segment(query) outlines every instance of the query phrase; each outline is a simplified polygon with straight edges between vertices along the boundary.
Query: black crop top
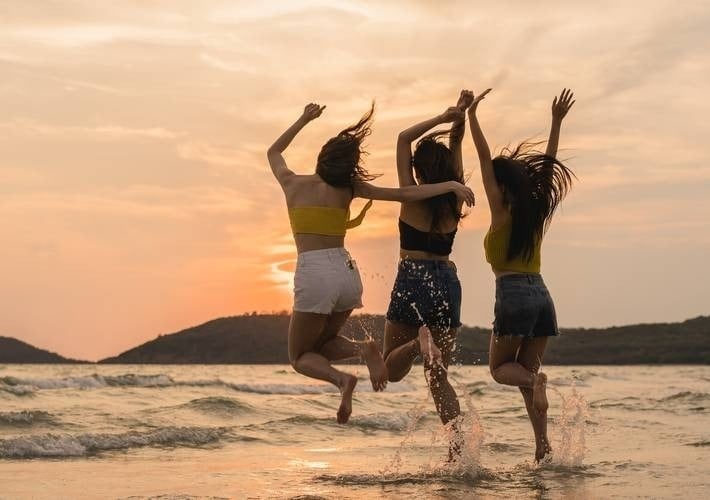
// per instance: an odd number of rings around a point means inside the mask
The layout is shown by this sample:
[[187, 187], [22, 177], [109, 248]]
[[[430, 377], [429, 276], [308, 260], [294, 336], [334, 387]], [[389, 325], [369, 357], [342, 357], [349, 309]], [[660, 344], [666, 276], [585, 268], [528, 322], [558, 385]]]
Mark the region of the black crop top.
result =
[[449, 255], [452, 250], [453, 243], [457, 230], [447, 233], [436, 233], [431, 235], [427, 232], [421, 231], [399, 219], [400, 248], [405, 250], [422, 251], [445, 256]]

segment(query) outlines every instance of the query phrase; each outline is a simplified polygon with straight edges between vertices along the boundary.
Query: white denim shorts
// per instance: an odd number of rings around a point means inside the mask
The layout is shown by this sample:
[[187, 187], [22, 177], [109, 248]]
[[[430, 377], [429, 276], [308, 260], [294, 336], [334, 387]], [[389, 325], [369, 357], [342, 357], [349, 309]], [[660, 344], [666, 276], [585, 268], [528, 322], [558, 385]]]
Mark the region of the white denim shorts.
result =
[[303, 252], [298, 255], [297, 264], [294, 279], [294, 311], [324, 314], [344, 311], [362, 307], [362, 296], [363, 288], [359, 271], [355, 262], [344, 248], [340, 247]]

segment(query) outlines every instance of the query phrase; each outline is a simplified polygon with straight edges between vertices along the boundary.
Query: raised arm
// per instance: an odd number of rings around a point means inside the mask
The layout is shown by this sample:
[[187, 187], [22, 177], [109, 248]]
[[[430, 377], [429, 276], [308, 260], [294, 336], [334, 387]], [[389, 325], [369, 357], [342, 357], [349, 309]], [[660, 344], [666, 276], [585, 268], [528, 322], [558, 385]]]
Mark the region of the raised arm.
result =
[[397, 142], [396, 159], [399, 183], [400, 187], [416, 185], [412, 169], [411, 160], [412, 156], [411, 145], [414, 141], [431, 129], [438, 125], [456, 120], [463, 119], [463, 112], [454, 107], [450, 107], [442, 114], [416, 124], [406, 129], [399, 134]]
[[462, 90], [459, 97], [456, 107], [462, 112], [460, 117], [453, 122], [449, 138], [449, 148], [452, 153], [457, 176], [463, 178], [463, 165], [462, 150], [461, 146], [465, 130], [465, 123], [464, 112], [472, 103], [474, 99], [473, 93], [467, 90]]
[[477, 118], [476, 113], [478, 105], [492, 89], [487, 89], [475, 98], [468, 111], [470, 128], [474, 144], [478, 154], [480, 165], [482, 180], [490, 208], [492, 219], [492, 224], [496, 225], [507, 212], [503, 194], [499, 187], [495, 177], [490, 150]]
[[458, 199], [471, 207], [474, 203], [474, 195], [472, 190], [466, 186], [455, 181], [448, 181], [439, 183], [408, 186], [397, 188], [388, 188], [375, 186], [366, 182], [360, 182], [354, 186], [354, 193], [355, 197], [388, 201], [408, 202], [419, 201], [451, 192], [455, 193]]
[[267, 150], [267, 157], [272, 171], [279, 183], [283, 186], [286, 181], [295, 174], [288, 167], [282, 154], [302, 128], [314, 119], [320, 116], [325, 107], [311, 103], [305, 106], [303, 113], [294, 124], [289, 127]]
[[546, 155], [553, 157], [556, 157], [559, 141], [562, 121], [565, 116], [574, 103], [573, 99], [574, 95], [572, 91], [564, 88], [559, 97], [555, 97], [552, 104], [552, 120], [550, 132], [546, 150]]

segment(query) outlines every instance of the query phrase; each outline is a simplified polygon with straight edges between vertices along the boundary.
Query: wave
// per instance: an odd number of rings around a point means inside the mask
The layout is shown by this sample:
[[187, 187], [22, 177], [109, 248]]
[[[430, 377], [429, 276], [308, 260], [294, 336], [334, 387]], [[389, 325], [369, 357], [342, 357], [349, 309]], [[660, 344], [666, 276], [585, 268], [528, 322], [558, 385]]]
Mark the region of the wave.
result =
[[409, 484], [415, 485], [420, 484], [442, 483], [466, 485], [470, 486], [477, 485], [480, 481], [495, 480], [498, 476], [493, 472], [479, 466], [468, 468], [454, 466], [413, 473], [391, 473], [369, 474], [324, 474], [313, 477], [315, 481], [333, 483], [343, 486], [387, 486]]
[[[133, 448], [156, 446], [171, 447], [195, 447], [217, 442], [229, 432], [228, 428], [168, 427], [150, 431], [142, 432], [133, 431], [117, 434], [98, 434], [62, 435], [52, 434], [32, 435], [0, 440], [0, 458], [11, 459], [43, 458], [54, 457], [81, 457], [93, 455], [105, 451], [123, 450]], [[241, 439], [254, 439], [252, 438], [237, 438]]]
[[[8, 376], [0, 378], [0, 389], [19, 396], [30, 395], [39, 390], [78, 389], [82, 390], [112, 387], [158, 388], [181, 387], [219, 387], [241, 392], [260, 394], [279, 394], [292, 395], [334, 393], [339, 392], [334, 386], [326, 384], [291, 384], [279, 383], [275, 384], [231, 383], [218, 379], [196, 380], [175, 380], [166, 374], [146, 375], [141, 375], [129, 373], [115, 376], [104, 376], [96, 374], [77, 377], [53, 378], [20, 378]], [[361, 384], [357, 389], [361, 392], [372, 392], [370, 384]], [[398, 389], [410, 390], [409, 386], [404, 385]]]
[[677, 401], [686, 402], [695, 402], [710, 401], [710, 394], [702, 392], [683, 391], [662, 398], [657, 401], [662, 402]]
[[54, 417], [50, 413], [39, 410], [25, 410], [17, 412], [0, 412], [0, 426], [29, 426], [42, 423], [49, 424], [56, 422]]
[[256, 410], [250, 405], [233, 398], [223, 397], [205, 397], [192, 400], [180, 406], [180, 407], [198, 411], [203, 413], [212, 414], [219, 414], [232, 416], [238, 414]]
[[0, 377], [0, 389], [18, 395], [30, 395], [39, 390], [80, 389], [92, 389], [110, 387], [166, 387], [176, 384], [169, 376], [161, 374], [155, 375], [145, 375], [127, 374], [115, 376], [104, 376], [96, 374], [91, 375], [59, 378], [19, 378], [11, 376]]
[[612, 409], [617, 409], [633, 411], [662, 411], [666, 412], [689, 411], [705, 411], [707, 408], [701, 405], [710, 401], [710, 394], [702, 392], [683, 391], [659, 398], [646, 398], [630, 396], [616, 399], [603, 399], [595, 401], [589, 405], [593, 408]]
[[[357, 415], [350, 418], [347, 425], [348, 427], [358, 429], [365, 432], [378, 430], [389, 431], [403, 431], [407, 429], [411, 421], [411, 417], [404, 413], [393, 412], [391, 413], [376, 413], [364, 415]], [[271, 430], [282, 427], [288, 430], [289, 433], [293, 431], [294, 427], [308, 427], [321, 426], [342, 428], [342, 425], [338, 424], [334, 413], [333, 416], [323, 417], [319, 417], [308, 415], [297, 415], [282, 419], [273, 420], [260, 424], [254, 424], [244, 427], [256, 430]]]
[[0, 379], [0, 390], [18, 396], [30, 396], [34, 394], [34, 391], [32, 387], [24, 385], [13, 385], [7, 384]]

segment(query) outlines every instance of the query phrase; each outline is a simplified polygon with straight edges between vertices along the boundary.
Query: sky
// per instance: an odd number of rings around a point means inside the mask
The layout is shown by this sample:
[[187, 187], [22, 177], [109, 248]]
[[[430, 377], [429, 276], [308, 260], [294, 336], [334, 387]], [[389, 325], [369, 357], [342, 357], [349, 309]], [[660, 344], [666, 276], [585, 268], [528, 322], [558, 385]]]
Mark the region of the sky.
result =
[[[290, 167], [300, 173], [312, 173], [321, 144], [364, 114], [373, 98], [378, 110], [365, 166], [381, 175], [376, 184], [395, 186], [395, 143], [398, 132], [455, 104], [460, 89], [494, 89], [478, 110], [490, 146], [497, 149], [527, 138], [546, 139], [552, 98], [565, 86], [573, 89], [578, 100], [563, 124], [560, 154], [579, 178], [552, 224], [543, 249], [543, 274], [555, 300], [562, 327], [591, 327], [682, 320], [710, 312], [710, 129], [708, 93], [710, 78], [710, 7], [706, 1], [547, 2], [311, 1], [268, 2], [151, 0], [30, 2], [5, 0], [0, 19], [0, 333], [68, 356], [96, 361], [154, 338], [219, 317], [254, 311], [281, 311], [292, 307], [291, 282], [295, 253], [283, 197], [266, 163], [265, 150], [311, 101], [328, 105], [323, 115], [301, 132], [285, 155]], [[480, 203], [462, 222], [452, 257], [458, 266], [464, 294], [462, 318], [467, 325], [489, 326], [492, 320], [494, 280], [483, 254], [482, 239], [490, 221], [469, 134], [463, 145], [465, 166]], [[363, 226], [348, 233], [346, 245], [358, 261], [363, 276], [365, 312], [386, 312], [398, 258], [397, 203], [376, 202]]]

